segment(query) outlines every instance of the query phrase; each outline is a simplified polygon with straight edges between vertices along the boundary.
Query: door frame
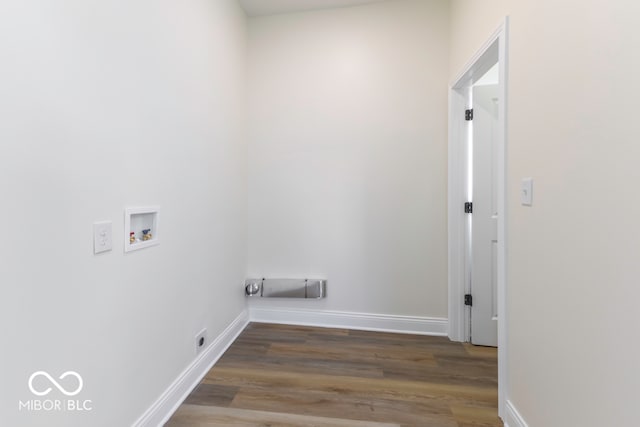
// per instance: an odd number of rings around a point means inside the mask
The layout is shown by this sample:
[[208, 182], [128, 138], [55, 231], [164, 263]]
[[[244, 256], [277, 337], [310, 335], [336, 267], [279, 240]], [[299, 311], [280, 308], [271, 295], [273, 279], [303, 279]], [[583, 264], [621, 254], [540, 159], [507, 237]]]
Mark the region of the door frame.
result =
[[468, 342], [470, 338], [470, 309], [464, 306], [464, 295], [470, 290], [469, 269], [467, 264], [469, 260], [469, 217], [464, 212], [464, 203], [469, 201], [469, 182], [471, 178], [466, 167], [470, 153], [468, 149], [469, 127], [464, 118], [464, 110], [468, 108], [469, 92], [473, 83], [498, 61], [499, 65], [499, 81], [498, 162], [497, 166], [498, 182], [497, 196], [498, 218], [498, 257], [497, 262], [498, 314], [498, 387], [499, 415], [504, 418], [507, 381], [507, 248], [507, 181], [506, 166], [507, 141], [508, 33], [508, 17], [505, 17], [500, 25], [469, 61], [449, 86], [448, 192], [448, 288], [449, 292], [448, 315], [448, 337], [454, 341]]

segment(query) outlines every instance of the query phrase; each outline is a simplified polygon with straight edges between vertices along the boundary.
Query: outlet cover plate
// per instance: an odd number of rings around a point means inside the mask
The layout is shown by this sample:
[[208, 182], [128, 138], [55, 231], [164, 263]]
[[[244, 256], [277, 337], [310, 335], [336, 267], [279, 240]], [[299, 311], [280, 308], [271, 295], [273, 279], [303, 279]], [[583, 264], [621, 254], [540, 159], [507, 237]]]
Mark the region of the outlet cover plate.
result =
[[112, 221], [104, 221], [102, 222], [97, 222], [93, 224], [94, 242], [94, 254], [98, 254], [104, 252], [112, 250], [113, 245], [112, 236]]
[[533, 196], [533, 178], [528, 177], [522, 179], [521, 188], [521, 204], [524, 206], [532, 206]]

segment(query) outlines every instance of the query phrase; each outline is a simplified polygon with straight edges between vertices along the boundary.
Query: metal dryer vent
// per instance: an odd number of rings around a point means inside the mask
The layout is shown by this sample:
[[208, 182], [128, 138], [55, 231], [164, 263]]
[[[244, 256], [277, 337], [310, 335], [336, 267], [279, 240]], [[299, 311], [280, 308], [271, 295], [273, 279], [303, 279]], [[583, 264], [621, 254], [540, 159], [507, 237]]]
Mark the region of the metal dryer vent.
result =
[[245, 295], [252, 297], [279, 298], [289, 298], [318, 299], [326, 297], [326, 280], [318, 279], [247, 279], [245, 282]]

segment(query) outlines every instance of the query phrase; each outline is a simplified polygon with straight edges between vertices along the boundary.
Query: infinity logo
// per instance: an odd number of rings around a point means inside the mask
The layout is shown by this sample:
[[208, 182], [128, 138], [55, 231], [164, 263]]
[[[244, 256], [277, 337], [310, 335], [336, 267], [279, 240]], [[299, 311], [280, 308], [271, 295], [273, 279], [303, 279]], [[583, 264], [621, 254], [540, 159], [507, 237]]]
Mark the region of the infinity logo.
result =
[[62, 393], [67, 396], [74, 396], [78, 394], [82, 390], [83, 386], [83, 381], [81, 376], [76, 372], [72, 371], [68, 371], [62, 374], [59, 378], [59, 380], [62, 380], [68, 376], [74, 376], [78, 381], [78, 386], [76, 390], [70, 392], [65, 389], [53, 378], [45, 371], [37, 371], [32, 374], [29, 379], [28, 384], [30, 390], [34, 395], [39, 396], [43, 396], [49, 394], [53, 389], [50, 387], [43, 391], [38, 391], [34, 389], [33, 384], [34, 379], [39, 376], [43, 376], [47, 378], [51, 384], [55, 386]]

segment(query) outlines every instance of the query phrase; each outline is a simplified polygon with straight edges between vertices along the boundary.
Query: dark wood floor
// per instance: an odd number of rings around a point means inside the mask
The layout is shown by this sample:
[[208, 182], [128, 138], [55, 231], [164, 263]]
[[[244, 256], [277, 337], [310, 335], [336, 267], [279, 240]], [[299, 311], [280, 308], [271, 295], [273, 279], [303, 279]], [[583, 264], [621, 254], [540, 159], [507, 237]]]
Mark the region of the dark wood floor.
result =
[[448, 338], [335, 329], [251, 323], [180, 407], [165, 426], [174, 427], [214, 426], [345, 427], [419, 426], [424, 427], [486, 427], [503, 426], [497, 415], [497, 360], [496, 349], [449, 342]]

